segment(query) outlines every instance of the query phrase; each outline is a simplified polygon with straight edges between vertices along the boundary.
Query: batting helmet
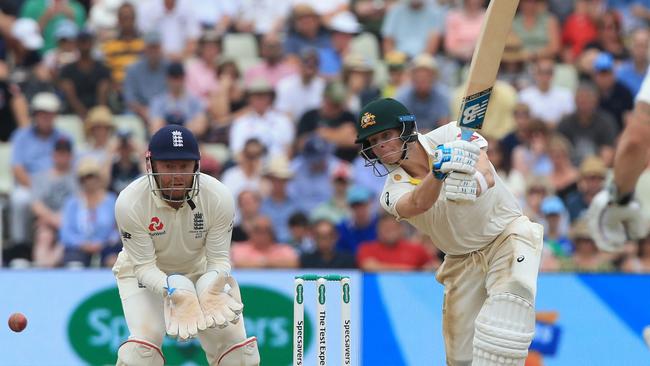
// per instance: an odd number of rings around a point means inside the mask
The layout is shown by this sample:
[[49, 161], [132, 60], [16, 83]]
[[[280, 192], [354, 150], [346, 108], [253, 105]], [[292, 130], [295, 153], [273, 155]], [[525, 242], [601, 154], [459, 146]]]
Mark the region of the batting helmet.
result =
[[[151, 138], [146, 155], [146, 162], [147, 174], [152, 192], [164, 200], [174, 202], [181, 202], [193, 198], [198, 194], [199, 188], [200, 164], [200, 155], [198, 143], [191, 131], [185, 127], [180, 125], [167, 125], [158, 130]], [[190, 174], [193, 176], [192, 187], [188, 189], [186, 197], [182, 199], [172, 199], [168, 193], [175, 189], [161, 187], [158, 178], [167, 175], [180, 176]], [[170, 160], [182, 160], [195, 161], [195, 166], [192, 173], [160, 173], [156, 172], [152, 161], [168, 161]]]

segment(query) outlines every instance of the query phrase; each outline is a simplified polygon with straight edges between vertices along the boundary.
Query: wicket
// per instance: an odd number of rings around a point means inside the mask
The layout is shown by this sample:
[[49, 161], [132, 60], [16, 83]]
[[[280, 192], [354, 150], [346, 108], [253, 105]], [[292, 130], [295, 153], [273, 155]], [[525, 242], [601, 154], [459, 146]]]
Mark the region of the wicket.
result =
[[318, 358], [317, 365], [327, 365], [327, 339], [326, 316], [326, 281], [333, 281], [339, 282], [341, 287], [341, 340], [342, 360], [341, 365], [352, 365], [351, 340], [351, 315], [350, 292], [350, 277], [332, 274], [328, 275], [305, 274], [307, 275], [296, 276], [294, 282], [295, 286], [294, 307], [293, 348], [293, 366], [303, 366], [304, 358], [304, 285], [305, 281], [310, 282], [316, 281], [317, 287], [318, 341], [317, 356]]

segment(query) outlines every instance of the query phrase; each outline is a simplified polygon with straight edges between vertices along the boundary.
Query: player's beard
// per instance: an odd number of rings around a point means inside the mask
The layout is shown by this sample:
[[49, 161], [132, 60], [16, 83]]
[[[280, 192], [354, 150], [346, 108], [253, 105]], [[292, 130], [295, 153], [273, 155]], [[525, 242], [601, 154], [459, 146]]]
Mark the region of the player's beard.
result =
[[193, 184], [193, 180], [186, 184], [184, 181], [182, 185], [178, 184], [176, 186], [173, 177], [168, 183], [170, 184], [162, 184], [163, 177], [158, 176], [157, 179], [157, 185], [161, 188], [160, 193], [163, 199], [175, 201], [183, 200], [188, 194], [191, 189]]

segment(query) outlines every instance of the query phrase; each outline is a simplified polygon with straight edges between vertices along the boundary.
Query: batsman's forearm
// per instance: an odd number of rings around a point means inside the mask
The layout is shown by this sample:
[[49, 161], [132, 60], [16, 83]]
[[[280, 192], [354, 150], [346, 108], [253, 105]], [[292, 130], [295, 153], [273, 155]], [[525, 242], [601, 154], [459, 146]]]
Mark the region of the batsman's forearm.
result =
[[438, 198], [442, 187], [442, 181], [435, 178], [432, 173], [429, 173], [417, 188], [412, 193], [409, 200], [411, 205], [417, 208], [419, 212], [424, 212], [431, 208]]
[[616, 153], [614, 163], [614, 181], [620, 194], [623, 195], [633, 191], [638, 179], [647, 165], [648, 153], [650, 149], [650, 104], [643, 102], [637, 102], [632, 118], [622, 134]]

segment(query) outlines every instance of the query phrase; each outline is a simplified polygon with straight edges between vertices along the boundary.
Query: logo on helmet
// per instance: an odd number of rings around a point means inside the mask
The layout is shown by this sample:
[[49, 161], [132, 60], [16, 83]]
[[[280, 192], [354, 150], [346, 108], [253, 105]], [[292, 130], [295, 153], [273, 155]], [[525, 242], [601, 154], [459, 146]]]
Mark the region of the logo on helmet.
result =
[[364, 129], [368, 127], [376, 124], [375, 118], [376, 116], [375, 115], [368, 112], [365, 112], [361, 119], [361, 128], [365, 128]]
[[175, 147], [183, 147], [183, 137], [181, 131], [175, 130], [173, 131], [172, 132], [172, 146]]

